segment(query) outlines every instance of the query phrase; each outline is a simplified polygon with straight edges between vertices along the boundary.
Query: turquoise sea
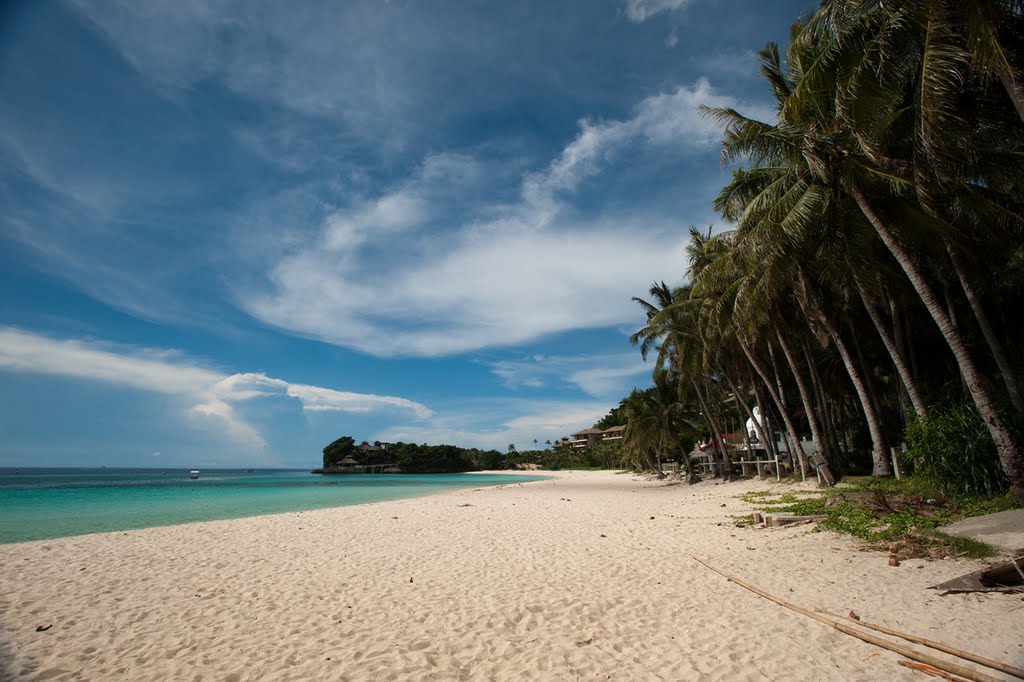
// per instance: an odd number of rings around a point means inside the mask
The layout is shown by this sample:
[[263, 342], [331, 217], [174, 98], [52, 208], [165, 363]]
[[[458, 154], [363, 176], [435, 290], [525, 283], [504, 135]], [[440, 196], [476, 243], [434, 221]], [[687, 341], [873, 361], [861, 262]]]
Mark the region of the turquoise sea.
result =
[[537, 480], [543, 476], [487, 474], [389, 474], [317, 475], [295, 470], [201, 470], [198, 479], [192, 480], [187, 469], [0, 469], [0, 544], [70, 536], [96, 532], [114, 531], [359, 504], [418, 496], [449, 490]]

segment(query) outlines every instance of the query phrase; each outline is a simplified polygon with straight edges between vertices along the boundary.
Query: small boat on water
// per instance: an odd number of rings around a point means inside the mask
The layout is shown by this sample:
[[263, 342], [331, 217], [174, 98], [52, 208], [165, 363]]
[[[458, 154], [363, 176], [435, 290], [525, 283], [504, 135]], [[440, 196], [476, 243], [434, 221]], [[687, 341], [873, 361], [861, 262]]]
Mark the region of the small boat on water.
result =
[[190, 479], [194, 480], [199, 478], [199, 470], [191, 470], [190, 473]]
[[246, 473], [254, 473], [255, 471], [256, 470], [252, 468], [248, 468], [247, 470], [246, 468]]

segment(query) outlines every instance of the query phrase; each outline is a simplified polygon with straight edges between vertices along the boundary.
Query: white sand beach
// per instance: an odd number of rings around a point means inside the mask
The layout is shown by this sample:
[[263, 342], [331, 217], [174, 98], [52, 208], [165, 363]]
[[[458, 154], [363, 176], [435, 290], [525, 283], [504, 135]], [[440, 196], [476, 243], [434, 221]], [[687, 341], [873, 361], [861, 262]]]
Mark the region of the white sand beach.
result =
[[746, 591], [693, 561], [693, 555], [799, 605], [844, 614], [854, 609], [864, 620], [907, 631], [1024, 668], [1024, 603], [1020, 595], [940, 595], [926, 587], [983, 566], [969, 560], [909, 560], [890, 568], [884, 554], [860, 551], [855, 540], [802, 527], [775, 529], [737, 528], [730, 517], [750, 510], [736, 496], [748, 490], [774, 488], [773, 481], [670, 486], [612, 472], [557, 472], [554, 479], [367, 505], [0, 546], [0, 676], [22, 680], [479, 680], [927, 680], [896, 663], [901, 657], [855, 639]]

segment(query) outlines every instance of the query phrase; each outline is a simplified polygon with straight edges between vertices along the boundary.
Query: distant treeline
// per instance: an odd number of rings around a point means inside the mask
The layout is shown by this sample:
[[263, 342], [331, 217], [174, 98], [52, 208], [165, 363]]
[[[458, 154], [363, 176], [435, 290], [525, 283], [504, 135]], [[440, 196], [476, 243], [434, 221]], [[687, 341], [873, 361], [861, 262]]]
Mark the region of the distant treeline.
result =
[[404, 473], [451, 473], [486, 470], [504, 470], [537, 466], [548, 469], [595, 468], [620, 468], [623, 464], [622, 452], [618, 444], [603, 443], [591, 448], [577, 449], [562, 447], [546, 450], [517, 451], [511, 446], [508, 452], [459, 447], [452, 445], [433, 445], [397, 442], [382, 447], [380, 443], [358, 445], [351, 436], [343, 436], [323, 449], [323, 465], [325, 469], [340, 467], [343, 460], [350, 459], [361, 465], [397, 464]]

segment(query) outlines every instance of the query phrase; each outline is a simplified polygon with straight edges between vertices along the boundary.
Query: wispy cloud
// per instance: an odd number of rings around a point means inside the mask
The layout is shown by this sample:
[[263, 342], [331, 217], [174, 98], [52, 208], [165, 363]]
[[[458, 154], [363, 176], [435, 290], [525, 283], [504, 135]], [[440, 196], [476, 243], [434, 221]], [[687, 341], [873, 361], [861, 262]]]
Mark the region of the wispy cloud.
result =
[[580, 218], [570, 200], [588, 181], [616, 164], [626, 148], [661, 153], [673, 148], [681, 156], [710, 150], [720, 132], [700, 115], [696, 105], [737, 106], [737, 99], [717, 93], [705, 78], [693, 84], [643, 99], [627, 119], [596, 122], [580, 121], [578, 135], [543, 169], [523, 175], [518, 200], [507, 203], [467, 200], [467, 191], [482, 175], [471, 157], [429, 158], [408, 178], [392, 190], [328, 214], [317, 232], [304, 238], [305, 243], [272, 263], [266, 287], [239, 291], [240, 304], [254, 317], [287, 331], [380, 356], [441, 356], [497, 346], [512, 346], [561, 331], [612, 326], [635, 319], [637, 312], [629, 297], [646, 289], [652, 278], [673, 280], [680, 271], [684, 237], [676, 218], [643, 216]]
[[596, 398], [619, 398], [632, 387], [639, 384], [647, 384], [650, 367], [644, 364], [638, 353], [618, 353], [614, 354], [568, 356], [560, 355], [536, 355], [514, 360], [502, 360], [491, 363], [492, 372], [502, 379], [505, 386], [512, 389], [549, 387], [559, 384], [572, 384], [585, 393]]
[[[754, 51], [747, 49], [735, 49], [731, 50], [719, 50], [691, 57], [691, 61], [695, 63], [702, 71], [717, 77], [745, 77], [754, 78], [758, 76], [759, 65], [758, 58]], [[762, 110], [758, 113], [762, 116], [774, 116], [771, 112]]]
[[[388, 428], [377, 435], [381, 440], [392, 441], [467, 444], [482, 448], [491, 448], [504, 451], [510, 442], [520, 450], [543, 447], [546, 440], [553, 440], [593, 424], [607, 413], [611, 405], [601, 401], [538, 401], [505, 400], [501, 401], [484, 401], [473, 408], [455, 409], [436, 417], [427, 424]], [[506, 414], [495, 423], [494, 414]]]
[[362, 414], [392, 412], [409, 415], [415, 419], [427, 419], [434, 413], [425, 405], [399, 397], [347, 392], [311, 385], [295, 384], [258, 373], [227, 374], [204, 365], [176, 351], [120, 346], [93, 340], [57, 339], [12, 327], [2, 327], [0, 331], [0, 371], [32, 373], [95, 381], [132, 389], [180, 397], [187, 416], [215, 420], [223, 426], [233, 441], [262, 448], [266, 444], [258, 429], [244, 420], [234, 408], [238, 403], [259, 398], [279, 397], [298, 401], [305, 412], [335, 411]]
[[625, 14], [630, 20], [638, 23], [643, 22], [655, 15], [661, 12], [673, 12], [681, 9], [688, 4], [691, 0], [626, 0]]
[[681, 154], [709, 148], [720, 140], [721, 130], [700, 113], [698, 105], [733, 107], [737, 105], [736, 98], [716, 92], [708, 80], [701, 77], [691, 87], [681, 86], [669, 92], [657, 94], [644, 99], [635, 107], [632, 116], [623, 120], [603, 122], [579, 121], [580, 132], [543, 173], [529, 175], [524, 182], [523, 194], [526, 201], [533, 206], [548, 206], [558, 193], [575, 191], [585, 179], [598, 173], [605, 167], [615, 163], [615, 155], [627, 148], [636, 154], [636, 146], [676, 149]]

